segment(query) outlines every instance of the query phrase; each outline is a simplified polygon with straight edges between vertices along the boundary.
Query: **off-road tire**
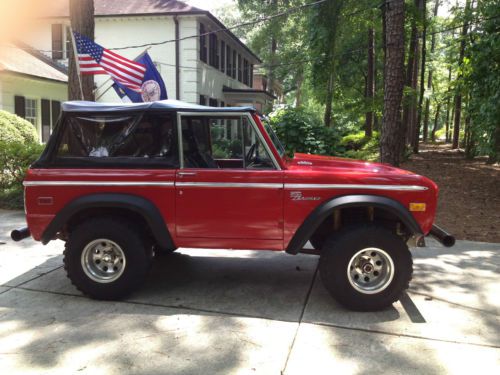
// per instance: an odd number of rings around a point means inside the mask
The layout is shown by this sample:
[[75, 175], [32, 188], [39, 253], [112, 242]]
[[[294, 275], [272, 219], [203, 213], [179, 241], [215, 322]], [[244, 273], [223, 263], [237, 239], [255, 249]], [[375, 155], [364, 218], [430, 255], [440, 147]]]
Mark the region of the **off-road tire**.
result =
[[[152, 260], [152, 251], [141, 231], [134, 228], [130, 222], [112, 217], [114, 218], [97, 218], [89, 219], [76, 227], [71, 232], [65, 246], [63, 262], [68, 277], [76, 288], [86, 295], [95, 299], [106, 300], [113, 300], [122, 298], [138, 287], [143, 281], [150, 268]], [[112, 240], [121, 248], [126, 260], [123, 272], [117, 279], [111, 282], [103, 283], [92, 280], [85, 272], [82, 265], [82, 253], [87, 245], [93, 241], [100, 238]]]
[[[336, 300], [347, 308], [358, 311], [376, 311], [386, 308], [399, 299], [401, 295], [408, 287], [412, 277], [413, 267], [412, 256], [405, 242], [399, 236], [380, 226], [367, 224], [347, 227], [329, 237], [324, 243], [319, 263], [320, 276], [325, 287]], [[372, 294], [365, 294], [355, 289], [349, 280], [348, 271], [349, 262], [357, 253], [366, 248], [376, 248], [381, 249], [392, 259], [394, 272], [392, 280], [382, 291]]]

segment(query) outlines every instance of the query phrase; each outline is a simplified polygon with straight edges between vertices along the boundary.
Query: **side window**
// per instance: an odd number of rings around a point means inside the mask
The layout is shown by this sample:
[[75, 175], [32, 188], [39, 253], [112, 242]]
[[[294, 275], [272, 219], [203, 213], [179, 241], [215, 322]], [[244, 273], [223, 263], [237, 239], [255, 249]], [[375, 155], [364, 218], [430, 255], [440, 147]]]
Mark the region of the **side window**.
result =
[[181, 123], [182, 131], [183, 157], [184, 168], [235, 169], [274, 169], [272, 162], [252, 126], [245, 117], [235, 116], [184, 116]]
[[247, 118], [243, 119], [244, 140], [244, 144], [246, 164], [246, 169], [273, 169], [275, 168], [271, 158], [264, 145], [249, 122]]
[[80, 163], [89, 164], [95, 163], [100, 164], [138, 164], [146, 166], [155, 165], [174, 168], [178, 167], [178, 152], [175, 126], [172, 115], [166, 114], [156, 115], [152, 114], [136, 115], [91, 115], [71, 116], [66, 120], [60, 141], [57, 148], [56, 160], [63, 163], [76, 164]]

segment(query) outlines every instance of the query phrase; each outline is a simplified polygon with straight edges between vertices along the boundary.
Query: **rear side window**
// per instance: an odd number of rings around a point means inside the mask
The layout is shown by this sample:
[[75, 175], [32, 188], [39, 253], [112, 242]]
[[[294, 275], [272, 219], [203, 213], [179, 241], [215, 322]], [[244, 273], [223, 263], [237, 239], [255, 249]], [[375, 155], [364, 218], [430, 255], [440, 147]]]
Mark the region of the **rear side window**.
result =
[[177, 137], [173, 117], [169, 114], [146, 114], [142, 115], [87, 115], [66, 117], [59, 143], [56, 148], [55, 163], [69, 164], [126, 165], [140, 165], [146, 167], [155, 165], [174, 168], [178, 167], [178, 158]]

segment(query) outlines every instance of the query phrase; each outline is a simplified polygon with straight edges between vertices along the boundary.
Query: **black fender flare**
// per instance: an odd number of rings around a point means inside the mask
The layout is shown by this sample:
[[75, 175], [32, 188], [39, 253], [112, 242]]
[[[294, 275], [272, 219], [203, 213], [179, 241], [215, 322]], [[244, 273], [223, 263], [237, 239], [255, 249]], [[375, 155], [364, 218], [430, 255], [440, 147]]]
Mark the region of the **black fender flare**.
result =
[[41, 238], [42, 243], [46, 244], [55, 237], [57, 233], [62, 229], [68, 220], [76, 214], [84, 210], [91, 208], [118, 208], [130, 210], [142, 216], [148, 225], [156, 241], [161, 248], [174, 248], [175, 246], [162, 215], [158, 209], [152, 202], [145, 198], [131, 194], [113, 193], [100, 193], [96, 194], [91, 194], [80, 197], [73, 200], [60, 210], [44, 231]]
[[386, 197], [374, 195], [347, 195], [333, 198], [321, 204], [312, 211], [297, 230], [286, 248], [286, 252], [290, 254], [298, 254], [312, 235], [320, 225], [334, 210], [349, 207], [370, 206], [378, 208], [383, 208], [398, 217], [413, 235], [424, 235], [420, 226], [408, 210], [402, 204], [395, 200]]

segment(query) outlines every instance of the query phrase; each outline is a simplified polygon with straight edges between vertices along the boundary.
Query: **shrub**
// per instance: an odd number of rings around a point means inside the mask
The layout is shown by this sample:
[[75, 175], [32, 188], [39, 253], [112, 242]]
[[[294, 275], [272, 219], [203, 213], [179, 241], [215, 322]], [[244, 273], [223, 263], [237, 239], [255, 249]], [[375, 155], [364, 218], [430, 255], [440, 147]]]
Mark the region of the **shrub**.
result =
[[286, 149], [287, 155], [292, 156], [295, 152], [316, 154], [329, 155], [335, 155], [340, 151], [338, 145], [339, 138], [338, 134], [334, 129], [325, 127], [321, 121], [316, 115], [301, 108], [288, 108], [280, 109], [270, 115], [270, 122]]
[[352, 134], [347, 135], [343, 137], [340, 143], [346, 150], [342, 156], [355, 159], [359, 159], [363, 160], [374, 161], [378, 160], [379, 156], [379, 133], [374, 131], [372, 137], [366, 137], [364, 131], [360, 131], [360, 132]]
[[39, 156], [43, 149], [43, 145], [35, 143], [9, 142], [9, 143], [0, 141], [0, 189], [9, 189], [16, 186], [21, 187], [26, 171], [31, 163], [33, 163]]
[[15, 142], [34, 143], [38, 141], [37, 133], [35, 128], [29, 121], [25, 120], [18, 116], [5, 111], [0, 111], [0, 142]]

